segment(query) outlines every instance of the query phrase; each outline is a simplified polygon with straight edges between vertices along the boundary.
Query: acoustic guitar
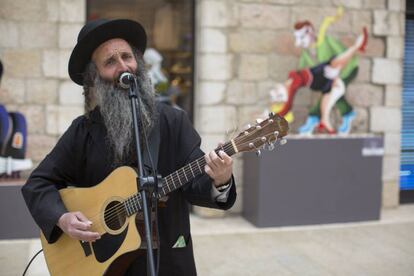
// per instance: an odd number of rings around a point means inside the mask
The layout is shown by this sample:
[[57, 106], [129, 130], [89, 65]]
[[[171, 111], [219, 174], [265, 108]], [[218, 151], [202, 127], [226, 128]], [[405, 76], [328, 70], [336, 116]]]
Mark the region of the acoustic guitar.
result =
[[[94, 242], [83, 242], [62, 234], [56, 242], [49, 244], [41, 233], [41, 241], [47, 265], [51, 275], [63, 276], [68, 275], [119, 275], [115, 267], [120, 264], [123, 257], [130, 257], [140, 248], [141, 240], [135, 221], [137, 214], [142, 208], [142, 200], [137, 188], [136, 180], [137, 174], [132, 167], [120, 167], [113, 171], [106, 179], [96, 186], [88, 188], [67, 188], [59, 190], [60, 195], [68, 211], [81, 211], [92, 223], [91, 231], [100, 232], [101, 238]], [[286, 120], [278, 115], [271, 113], [266, 120], [259, 122], [243, 131], [239, 135], [222, 146], [215, 149], [215, 151], [224, 150], [229, 156], [242, 152], [257, 151], [258, 153], [265, 148], [273, 149], [276, 144], [282, 144], [286, 141], [283, 137], [287, 134], [289, 128]], [[179, 188], [204, 172], [205, 160], [203, 156], [162, 179], [162, 187], [159, 191], [158, 196], [160, 200], [169, 193]]]

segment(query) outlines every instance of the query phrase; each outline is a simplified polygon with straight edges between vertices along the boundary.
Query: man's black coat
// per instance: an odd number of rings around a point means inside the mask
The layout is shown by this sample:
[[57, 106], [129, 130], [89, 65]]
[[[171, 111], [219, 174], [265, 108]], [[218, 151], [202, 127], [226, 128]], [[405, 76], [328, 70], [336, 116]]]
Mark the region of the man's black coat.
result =
[[[105, 143], [106, 131], [98, 108], [87, 116], [81, 116], [73, 121], [70, 127], [63, 135], [53, 149], [33, 172], [22, 190], [26, 202], [32, 215], [49, 242], [53, 242], [57, 240], [62, 232], [56, 225], [57, 221], [66, 210], [57, 191], [62, 188], [69, 186], [86, 187], [94, 186], [102, 181], [115, 169], [111, 162], [111, 156]], [[228, 209], [234, 204], [236, 197], [235, 185], [232, 186], [226, 203], [215, 202], [211, 196], [212, 181], [207, 175], [203, 174], [181, 188], [171, 193], [165, 207], [159, 209], [159, 225], [161, 253], [160, 270], [160, 275], [196, 275], [190, 231], [188, 203], [201, 206], [223, 209]], [[168, 175], [191, 161], [205, 155], [199, 148], [201, 140], [184, 112], [170, 107], [164, 104], [157, 104], [160, 127], [160, 141], [158, 165], [158, 172], [163, 176]], [[138, 259], [130, 270], [135, 275], [146, 275], [145, 261]], [[184, 236], [187, 246], [184, 248], [172, 248], [180, 236]]]

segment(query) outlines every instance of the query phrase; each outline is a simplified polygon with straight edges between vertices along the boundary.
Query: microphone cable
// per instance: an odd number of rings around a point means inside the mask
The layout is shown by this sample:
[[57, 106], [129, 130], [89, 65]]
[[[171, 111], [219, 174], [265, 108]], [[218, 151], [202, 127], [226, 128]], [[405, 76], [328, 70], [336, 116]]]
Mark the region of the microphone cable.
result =
[[42, 249], [40, 249], [31, 259], [27, 265], [22, 275], [23, 276], [25, 276], [27, 271], [29, 267], [33, 261], [37, 256], [39, 254], [44, 250]]

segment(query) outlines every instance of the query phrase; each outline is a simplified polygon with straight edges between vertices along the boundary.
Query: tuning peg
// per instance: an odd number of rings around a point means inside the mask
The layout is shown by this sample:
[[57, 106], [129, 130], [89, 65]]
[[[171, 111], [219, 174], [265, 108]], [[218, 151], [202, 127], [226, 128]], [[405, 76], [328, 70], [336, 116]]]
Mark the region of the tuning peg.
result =
[[274, 144], [273, 143], [269, 143], [268, 145], [268, 149], [269, 151], [273, 151], [275, 148]]
[[279, 143], [281, 145], [285, 145], [287, 143], [287, 139], [283, 138], [282, 138]]
[[251, 128], [251, 124], [247, 124], [246, 127], [246, 129], [250, 129]]
[[272, 117], [276, 114], [274, 112], [270, 112], [268, 115], [270, 117]]
[[260, 124], [263, 120], [264, 119], [258, 118], [256, 120], [257, 125], [258, 124]]
[[259, 158], [261, 155], [261, 150], [257, 150], [256, 153], [256, 154]]

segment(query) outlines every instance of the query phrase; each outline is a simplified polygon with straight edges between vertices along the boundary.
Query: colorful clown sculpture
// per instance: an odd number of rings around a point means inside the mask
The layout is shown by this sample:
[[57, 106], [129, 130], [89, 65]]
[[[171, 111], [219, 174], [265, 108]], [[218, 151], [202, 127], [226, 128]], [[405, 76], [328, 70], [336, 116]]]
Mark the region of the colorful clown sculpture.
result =
[[[335, 57], [346, 51], [346, 47], [335, 38], [325, 35], [329, 26], [341, 18], [343, 14], [343, 8], [339, 7], [335, 16], [331, 16], [325, 17], [320, 27], [317, 36], [314, 27], [312, 23], [308, 21], [300, 21], [295, 24], [294, 28], [295, 42], [295, 46], [301, 48], [302, 50], [299, 62], [299, 69], [314, 67], [320, 64], [329, 63]], [[339, 76], [336, 76], [337, 69], [330, 71], [330, 69], [323, 69], [328, 79], [332, 79], [335, 75], [338, 80], [333, 87], [343, 87], [338, 89], [346, 89], [346, 86], [356, 77], [358, 70], [358, 58], [354, 56], [347, 61], [347, 62], [340, 70]], [[341, 134], [346, 134], [350, 132], [352, 122], [356, 114], [341, 92], [342, 96], [338, 98], [336, 102], [329, 101], [330, 105], [334, 105], [337, 109], [342, 118], [342, 122], [337, 131]], [[325, 97], [322, 95], [318, 100], [316, 104], [310, 108], [306, 123], [299, 128], [299, 133], [304, 134], [311, 134], [316, 126], [322, 127], [321, 120], [322, 99]], [[333, 129], [329, 128], [328, 131], [333, 133]]]
[[330, 122], [330, 112], [339, 99], [343, 98], [345, 91], [345, 84], [340, 75], [353, 59], [355, 55], [358, 51], [363, 52], [367, 43], [367, 31], [365, 27], [362, 34], [356, 40], [354, 44], [345, 51], [325, 62], [319, 64], [315, 66], [297, 71], [291, 71], [288, 76], [288, 80], [283, 85], [278, 84], [275, 91], [278, 99], [286, 99], [285, 103], [278, 112], [279, 115], [284, 116], [291, 110], [294, 97], [299, 88], [304, 87], [309, 87], [312, 91], [322, 92], [322, 96], [320, 102], [320, 118], [318, 126], [319, 131], [331, 134], [337, 133]]

